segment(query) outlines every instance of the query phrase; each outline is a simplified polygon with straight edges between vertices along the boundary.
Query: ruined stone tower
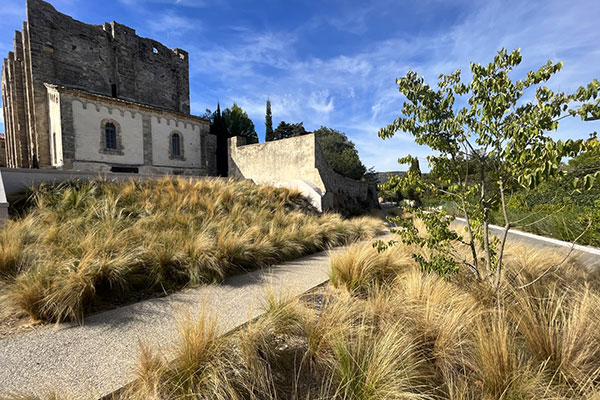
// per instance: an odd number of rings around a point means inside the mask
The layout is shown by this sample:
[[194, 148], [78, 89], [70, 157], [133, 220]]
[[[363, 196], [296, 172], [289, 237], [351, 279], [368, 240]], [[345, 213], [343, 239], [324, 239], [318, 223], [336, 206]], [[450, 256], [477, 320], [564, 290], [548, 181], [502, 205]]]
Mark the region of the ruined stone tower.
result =
[[[176, 127], [194, 125], [189, 131], [200, 136], [192, 142], [211, 147], [211, 140], [207, 141], [208, 121], [190, 115], [189, 80], [189, 63], [187, 51], [179, 49], [170, 49], [154, 40], [137, 36], [135, 30], [115, 22], [93, 25], [85, 24], [55, 10], [50, 4], [40, 0], [27, 0], [27, 21], [23, 23], [22, 32], [16, 31], [14, 38], [14, 49], [4, 60], [2, 67], [2, 98], [6, 131], [7, 163], [9, 167], [30, 168], [40, 166], [72, 167], [74, 162], [78, 161], [74, 142], [78, 140], [82, 125], [72, 121], [73, 98], [84, 96], [85, 100], [79, 99], [84, 111], [91, 102], [99, 109], [105, 106], [111, 116], [114, 108], [122, 115], [128, 109], [134, 119], [140, 114], [139, 135], [143, 137], [144, 161], [137, 164], [152, 164], [152, 145], [151, 118], [168, 125], [173, 122]], [[122, 161], [104, 157], [93, 162], [118, 163]], [[53, 128], [51, 111], [53, 107], [59, 107]], [[207, 169], [210, 160], [199, 160], [197, 164]], [[58, 145], [54, 136], [57, 129], [62, 135]], [[138, 135], [136, 128], [122, 134]], [[203, 148], [200, 153], [207, 157], [207, 149]], [[65, 96], [66, 102], [59, 103], [60, 96]], [[183, 160], [184, 156], [171, 158]], [[52, 147], [61, 145], [58, 150]]]

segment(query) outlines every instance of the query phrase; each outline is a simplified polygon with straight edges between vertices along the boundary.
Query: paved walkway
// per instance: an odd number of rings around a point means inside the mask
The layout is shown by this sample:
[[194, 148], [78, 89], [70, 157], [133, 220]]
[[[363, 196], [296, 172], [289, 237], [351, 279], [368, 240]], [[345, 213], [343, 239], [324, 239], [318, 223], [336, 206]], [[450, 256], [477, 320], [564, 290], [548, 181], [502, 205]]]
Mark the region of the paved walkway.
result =
[[0, 396], [15, 392], [40, 394], [49, 389], [57, 390], [70, 399], [93, 399], [109, 394], [132, 381], [138, 355], [140, 339], [154, 346], [167, 347], [177, 340], [177, 319], [188, 310], [194, 315], [204, 306], [209, 315], [217, 316], [217, 326], [223, 332], [227, 332], [260, 315], [266, 288], [271, 287], [274, 293], [300, 294], [328, 280], [330, 252], [322, 252], [270, 268], [232, 277], [221, 284], [204, 286], [179, 292], [164, 298], [151, 299], [88, 317], [84, 325], [64, 324], [0, 341]]
[[[549, 249], [562, 255], [567, 256], [571, 250], [572, 243], [566, 242], [551, 238], [541, 236], [511, 228], [508, 235], [508, 242], [517, 242], [543, 249]], [[575, 244], [569, 257], [576, 257], [585, 268], [590, 269], [600, 268], [600, 249], [588, 246], [584, 246]], [[501, 238], [504, 228], [496, 225], [490, 225], [490, 229], [493, 234]], [[458, 218], [453, 222], [457, 225], [465, 225], [465, 219]]]
[[[40, 394], [49, 389], [58, 390], [69, 399], [96, 399], [117, 390], [133, 380], [140, 340], [166, 349], [177, 340], [177, 318], [187, 311], [196, 314], [203, 306], [210, 315], [217, 316], [218, 328], [223, 332], [229, 331], [260, 315], [266, 288], [271, 287], [274, 293], [284, 293], [298, 295], [328, 280], [330, 252], [322, 252], [267, 269], [231, 277], [221, 284], [204, 286], [179, 292], [167, 297], [144, 301], [88, 317], [84, 326], [64, 324], [12, 338], [0, 340], [0, 397], [15, 391]], [[533, 237], [510, 233], [509, 241], [522, 241], [537, 246], [547, 246], [566, 253], [569, 249], [563, 245]], [[600, 255], [578, 249], [574, 253], [588, 261], [587, 266], [600, 266]]]

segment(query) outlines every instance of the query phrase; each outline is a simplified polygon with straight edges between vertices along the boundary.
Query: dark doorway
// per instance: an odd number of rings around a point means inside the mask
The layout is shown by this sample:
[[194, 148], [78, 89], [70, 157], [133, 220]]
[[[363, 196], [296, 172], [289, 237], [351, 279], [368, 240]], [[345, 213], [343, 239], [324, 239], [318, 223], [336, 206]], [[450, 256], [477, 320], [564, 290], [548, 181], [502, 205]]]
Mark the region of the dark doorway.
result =
[[139, 169], [136, 167], [117, 166], [113, 166], [110, 171], [112, 172], [119, 173], [139, 173]]
[[116, 84], [112, 84], [111, 87], [111, 93], [113, 98], [117, 98], [117, 86]]

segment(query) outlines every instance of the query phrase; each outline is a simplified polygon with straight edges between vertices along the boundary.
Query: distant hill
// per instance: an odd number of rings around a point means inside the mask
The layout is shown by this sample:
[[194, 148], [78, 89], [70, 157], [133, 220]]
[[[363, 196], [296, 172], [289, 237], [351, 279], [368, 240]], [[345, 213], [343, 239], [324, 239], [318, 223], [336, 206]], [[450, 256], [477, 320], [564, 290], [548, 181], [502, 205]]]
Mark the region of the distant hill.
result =
[[382, 184], [386, 182], [387, 182], [388, 178], [389, 175], [396, 176], [402, 176], [407, 172], [405, 171], [385, 171], [383, 172], [378, 172], [376, 173], [378, 184]]

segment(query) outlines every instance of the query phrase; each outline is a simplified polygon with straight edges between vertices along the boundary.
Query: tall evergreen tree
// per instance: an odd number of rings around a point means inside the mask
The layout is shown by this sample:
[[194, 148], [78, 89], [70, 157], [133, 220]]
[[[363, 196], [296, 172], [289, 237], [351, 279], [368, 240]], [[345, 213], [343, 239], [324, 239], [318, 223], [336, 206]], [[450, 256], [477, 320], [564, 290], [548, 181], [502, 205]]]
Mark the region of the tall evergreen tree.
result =
[[222, 118], [226, 126], [229, 133], [229, 137], [240, 136], [245, 137], [248, 144], [258, 143], [258, 137], [252, 120], [248, 116], [246, 112], [234, 102], [233, 106], [224, 110], [222, 113]]
[[268, 97], [266, 104], [266, 111], [265, 124], [266, 128], [265, 137], [265, 142], [274, 140], [274, 138], [272, 120], [271, 105], [270, 100]]
[[225, 122], [221, 114], [220, 105], [218, 102], [217, 110], [214, 112], [211, 127], [211, 133], [217, 136], [217, 171], [220, 176], [226, 177], [228, 174], [227, 143], [229, 135]]

